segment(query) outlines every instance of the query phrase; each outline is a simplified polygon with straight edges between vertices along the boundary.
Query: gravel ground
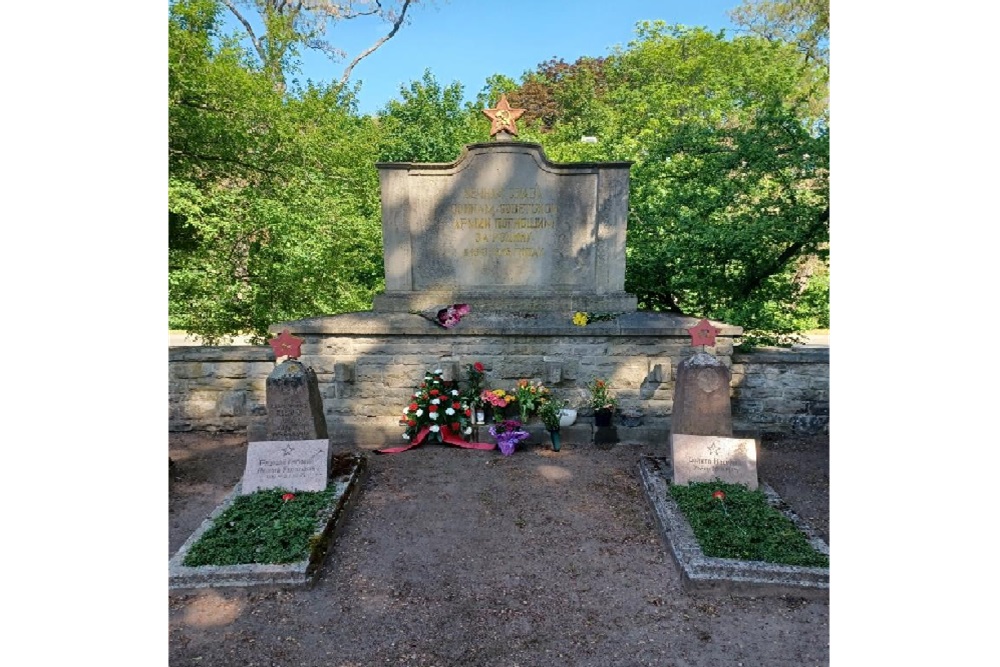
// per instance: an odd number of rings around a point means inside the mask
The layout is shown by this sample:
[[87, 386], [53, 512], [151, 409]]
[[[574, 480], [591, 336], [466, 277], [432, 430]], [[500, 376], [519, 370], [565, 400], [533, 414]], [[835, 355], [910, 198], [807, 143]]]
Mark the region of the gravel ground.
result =
[[[356, 667], [375, 665], [456, 666], [786, 666], [829, 665], [829, 603], [825, 600], [691, 596], [682, 592], [679, 574], [647, 510], [636, 468], [641, 454], [665, 455], [664, 448], [622, 444], [605, 451], [586, 443], [564, 443], [561, 453], [532, 445], [512, 456], [433, 445], [390, 456], [370, 456], [370, 474], [358, 503], [313, 589], [292, 591], [225, 589], [169, 596], [169, 658], [171, 666], [293, 666]], [[170, 434], [170, 557], [239, 480], [245, 460], [246, 440], [238, 435]], [[760, 476], [829, 541], [829, 457], [828, 436], [764, 442], [759, 457]]]

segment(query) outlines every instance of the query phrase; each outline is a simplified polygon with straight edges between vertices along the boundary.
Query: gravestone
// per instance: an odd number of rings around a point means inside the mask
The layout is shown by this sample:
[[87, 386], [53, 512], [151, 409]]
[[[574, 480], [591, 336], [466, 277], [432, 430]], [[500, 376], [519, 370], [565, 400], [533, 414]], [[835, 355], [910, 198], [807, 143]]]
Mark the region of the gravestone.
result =
[[671, 426], [669, 439], [673, 471], [673, 484], [719, 480], [729, 483], [745, 484], [752, 489], [757, 489], [756, 440], [733, 438], [733, 426], [730, 387], [731, 373], [723, 363], [705, 351], [705, 346], [713, 346], [719, 329], [703, 318], [699, 323], [689, 329], [693, 345], [703, 345], [702, 350], [682, 361], [677, 368]]
[[722, 436], [673, 434], [671, 438], [671, 447], [673, 483], [681, 485], [691, 482], [711, 482], [717, 479], [727, 483], [743, 484], [752, 490], [758, 488], [756, 444], [754, 439], [742, 439]]
[[292, 491], [323, 491], [326, 487], [329, 474], [329, 439], [313, 439], [307, 440], [248, 442], [247, 460], [241, 484], [241, 494], [245, 495], [261, 489], [282, 488]]
[[732, 436], [733, 430], [730, 391], [731, 372], [721, 361], [704, 352], [698, 352], [680, 363], [677, 368], [671, 424], [671, 434]]
[[310, 440], [328, 437], [327, 425], [323, 412], [322, 401], [315, 372], [296, 359], [287, 359], [276, 367], [266, 380], [266, 439], [272, 441]]

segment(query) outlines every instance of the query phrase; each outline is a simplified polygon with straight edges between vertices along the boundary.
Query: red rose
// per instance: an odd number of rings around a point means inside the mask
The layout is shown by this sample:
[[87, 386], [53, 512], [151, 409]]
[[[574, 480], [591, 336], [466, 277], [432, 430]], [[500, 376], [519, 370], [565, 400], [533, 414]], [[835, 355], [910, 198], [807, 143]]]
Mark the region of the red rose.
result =
[[438, 406], [433, 404], [428, 407], [428, 411], [433, 413], [438, 411]]
[[476, 362], [474, 365], [474, 369], [478, 372], [484, 372], [484, 366], [480, 362]]
[[287, 502], [288, 501], [292, 500], [295, 498], [294, 494], [290, 493], [286, 493], [282, 496], [282, 500]]
[[458, 410], [462, 409], [461, 408], [461, 404], [458, 402], [454, 402], [452, 405], [453, 409]]
[[414, 402], [415, 403], [411, 403], [408, 407], [409, 411], [416, 411], [418, 408], [418, 404]]
[[451, 430], [455, 432], [458, 432], [461, 426], [457, 423], [452, 423], [451, 426]]
[[725, 499], [725, 495], [723, 491], [720, 490], [716, 490], [712, 495], [713, 499], [719, 500], [720, 501], [724, 501]]
[[470, 409], [466, 409], [465, 414], [468, 417], [472, 415], [472, 410]]
[[440, 392], [436, 389], [431, 389], [429, 393], [430, 393], [431, 396], [437, 396], [439, 393]]
[[408, 426], [413, 427], [417, 425], [417, 422], [414, 420], [412, 419], [407, 422]]

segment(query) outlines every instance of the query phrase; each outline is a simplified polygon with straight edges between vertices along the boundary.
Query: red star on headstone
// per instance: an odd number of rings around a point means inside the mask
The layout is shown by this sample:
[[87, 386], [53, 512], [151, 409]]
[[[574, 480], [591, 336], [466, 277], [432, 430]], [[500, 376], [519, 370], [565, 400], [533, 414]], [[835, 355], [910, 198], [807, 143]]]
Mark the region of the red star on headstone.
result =
[[712, 326], [707, 319], [703, 319], [694, 326], [688, 329], [689, 332], [692, 337], [692, 346], [702, 345], [715, 346], [715, 338], [722, 330]]
[[489, 117], [492, 121], [490, 134], [491, 138], [503, 129], [513, 135], [517, 135], [515, 121], [524, 113], [525, 109], [512, 109], [504, 94], [503, 93], [495, 109], [483, 109], [483, 113]]
[[269, 342], [277, 357], [286, 356], [291, 359], [297, 359], [301, 353], [301, 346], [304, 340], [291, 335], [287, 327], [276, 337]]

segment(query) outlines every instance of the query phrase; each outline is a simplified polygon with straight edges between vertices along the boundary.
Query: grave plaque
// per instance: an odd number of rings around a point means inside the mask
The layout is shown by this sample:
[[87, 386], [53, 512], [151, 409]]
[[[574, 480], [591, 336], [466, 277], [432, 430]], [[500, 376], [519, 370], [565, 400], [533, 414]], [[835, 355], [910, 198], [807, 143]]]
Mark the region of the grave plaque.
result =
[[310, 440], [252, 442], [248, 443], [247, 459], [240, 492], [245, 495], [261, 489], [282, 488], [292, 491], [321, 491], [326, 488], [329, 470], [328, 465], [329, 441], [325, 439]]
[[309, 440], [328, 437], [328, 433], [317, 378], [314, 371], [298, 360], [288, 359], [277, 366], [268, 377], [266, 381], [266, 398], [267, 416], [266, 431], [268, 440]]
[[671, 452], [674, 484], [683, 485], [689, 482], [711, 482], [718, 479], [726, 483], [742, 484], [753, 490], [758, 488], [756, 444], [755, 439], [741, 439], [729, 437], [679, 434], [673, 434], [671, 438]]

